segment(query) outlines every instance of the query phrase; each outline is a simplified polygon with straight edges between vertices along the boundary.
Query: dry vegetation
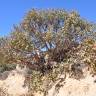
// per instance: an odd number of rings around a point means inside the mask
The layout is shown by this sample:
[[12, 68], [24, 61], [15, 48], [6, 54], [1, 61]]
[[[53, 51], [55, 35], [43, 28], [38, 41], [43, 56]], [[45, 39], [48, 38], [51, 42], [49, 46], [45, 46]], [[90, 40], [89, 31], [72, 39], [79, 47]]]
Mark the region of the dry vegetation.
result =
[[[1, 74], [2, 72], [15, 69], [16, 64], [27, 66], [28, 70], [28, 72], [26, 76], [25, 85], [29, 87], [29, 91], [28, 96], [34, 96], [31, 94], [38, 92], [43, 92], [45, 96], [47, 96], [47, 93], [49, 89], [53, 86], [56, 81], [60, 80], [59, 84], [60, 83], [65, 80], [67, 73], [72, 78], [78, 79], [79, 80], [84, 77], [83, 69], [87, 66], [90, 71], [90, 74], [96, 75], [96, 30], [95, 25], [81, 18], [79, 14], [76, 12], [67, 12], [64, 10], [53, 10], [55, 9], [49, 10], [38, 10], [32, 9], [32, 10], [28, 12], [21, 24], [17, 26], [14, 26], [13, 30], [10, 35], [10, 36], [2, 38], [0, 38], [0, 70]], [[1, 88], [0, 93], [1, 94], [3, 94]], [[58, 89], [60, 86], [60, 84], [58, 85], [57, 83]], [[63, 78], [60, 77], [63, 75]]]

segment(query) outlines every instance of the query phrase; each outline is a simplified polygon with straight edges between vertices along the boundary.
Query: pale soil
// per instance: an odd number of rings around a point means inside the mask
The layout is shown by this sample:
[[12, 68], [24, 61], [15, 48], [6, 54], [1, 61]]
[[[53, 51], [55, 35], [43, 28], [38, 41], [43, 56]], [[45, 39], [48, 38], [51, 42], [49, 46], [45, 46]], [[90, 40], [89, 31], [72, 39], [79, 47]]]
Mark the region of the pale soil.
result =
[[88, 73], [84, 79], [78, 80], [71, 78], [66, 78], [66, 79], [62, 84], [64, 85], [58, 89], [60, 90], [56, 90], [56, 84], [50, 89], [47, 96], [96, 96], [96, 83], [94, 83], [94, 80], [96, 80], [96, 77], [93, 77], [90, 75]]
[[11, 95], [9, 96], [11, 96], [12, 93], [12, 96], [18, 96], [24, 94], [26, 94], [28, 91], [28, 87], [23, 87], [25, 78], [23, 74], [19, 73], [15, 70], [14, 70], [12, 71], [11, 71], [7, 79], [3, 80], [0, 80], [0, 87], [2, 87], [2, 88], [7, 90], [5, 91], [9, 94]]
[[[67, 76], [65, 80], [66, 81], [64, 81], [60, 84], [63, 86], [59, 87], [56, 87], [59, 81], [56, 81], [56, 82], [53, 86], [48, 92], [48, 95], [46, 96], [96, 96], [96, 83], [94, 82], [96, 79], [96, 77], [93, 77], [87, 72], [86, 71], [85, 78], [78, 80], [71, 78], [70, 78]], [[15, 70], [13, 70], [13, 72], [12, 70], [8, 76], [8, 78], [4, 80], [0, 80], [0, 87], [6, 88], [8, 93], [9, 94], [11, 94], [8, 96], [20, 96], [20, 95], [28, 93], [28, 87], [23, 87], [25, 78], [24, 74], [21, 73]], [[37, 91], [34, 95], [35, 96], [44, 96], [42, 92], [42, 94], [39, 94]]]

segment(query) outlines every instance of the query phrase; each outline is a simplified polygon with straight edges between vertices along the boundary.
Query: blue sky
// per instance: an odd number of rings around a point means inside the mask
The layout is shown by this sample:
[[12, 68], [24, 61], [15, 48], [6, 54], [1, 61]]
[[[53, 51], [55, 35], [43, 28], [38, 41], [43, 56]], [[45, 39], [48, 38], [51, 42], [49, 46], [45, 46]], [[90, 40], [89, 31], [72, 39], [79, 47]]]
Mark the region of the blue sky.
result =
[[28, 11], [29, 10], [32, 8], [46, 9], [47, 8], [63, 8], [70, 11], [71, 10], [76, 10], [80, 13], [81, 17], [83, 17], [87, 19], [88, 20], [96, 22], [96, 0], [0, 0], [0, 36], [8, 35], [11, 32], [13, 24], [19, 24], [22, 20], [24, 16]]

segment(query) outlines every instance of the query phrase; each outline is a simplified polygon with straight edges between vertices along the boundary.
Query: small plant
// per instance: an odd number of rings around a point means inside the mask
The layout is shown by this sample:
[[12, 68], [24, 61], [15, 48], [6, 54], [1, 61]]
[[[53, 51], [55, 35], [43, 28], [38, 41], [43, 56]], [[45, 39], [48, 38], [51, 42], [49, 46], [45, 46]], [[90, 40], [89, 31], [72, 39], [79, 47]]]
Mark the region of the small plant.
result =
[[8, 71], [12, 70], [16, 68], [16, 65], [14, 64], [0, 64], [0, 73], [3, 73], [4, 71]]
[[6, 91], [6, 89], [2, 88], [0, 88], [0, 96], [9, 96], [9, 95]]

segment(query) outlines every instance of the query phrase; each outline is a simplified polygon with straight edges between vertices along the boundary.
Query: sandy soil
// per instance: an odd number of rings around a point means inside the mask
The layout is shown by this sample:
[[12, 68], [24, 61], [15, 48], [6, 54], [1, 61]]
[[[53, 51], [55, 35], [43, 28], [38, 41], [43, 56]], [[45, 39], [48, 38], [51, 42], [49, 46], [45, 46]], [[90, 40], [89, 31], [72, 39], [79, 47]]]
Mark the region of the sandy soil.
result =
[[48, 95], [49, 96], [96, 96], [96, 83], [93, 82], [96, 80], [96, 77], [93, 77], [90, 75], [88, 73], [84, 79], [78, 80], [71, 78], [67, 77], [69, 78], [65, 78], [67, 79], [64, 81], [66, 83], [61, 83], [64, 85], [58, 89], [60, 90], [56, 90], [56, 84], [49, 90]]
[[[85, 78], [78, 80], [71, 78], [70, 79], [67, 75], [67, 79], [66, 77], [65, 81], [63, 81], [61, 85], [63, 86], [59, 87], [56, 87], [59, 81], [56, 82], [53, 86], [48, 92], [48, 95], [46, 96], [96, 96], [96, 83], [93, 81], [96, 81], [96, 76], [94, 77], [92, 77], [88, 72], [85, 74]], [[28, 91], [28, 87], [23, 87], [25, 78], [24, 73], [23, 75], [21, 71], [21, 73], [16, 70], [13, 70], [13, 72], [12, 70], [8, 76], [8, 78], [4, 80], [0, 80], [0, 87], [6, 88], [8, 93], [11, 96], [12, 93], [12, 96], [19, 96], [23, 94], [26, 94]], [[35, 96], [42, 96], [44, 95], [40, 94], [38, 92], [33, 95]]]
[[3, 87], [1, 88], [6, 89], [7, 93], [11, 95], [9, 96], [11, 96], [12, 93], [12, 96], [18, 96], [24, 94], [26, 94], [28, 91], [28, 87], [23, 87], [25, 78], [23, 74], [19, 73], [15, 70], [13, 70], [13, 72], [12, 70], [8, 76], [8, 78], [4, 80], [0, 80], [0, 87]]

